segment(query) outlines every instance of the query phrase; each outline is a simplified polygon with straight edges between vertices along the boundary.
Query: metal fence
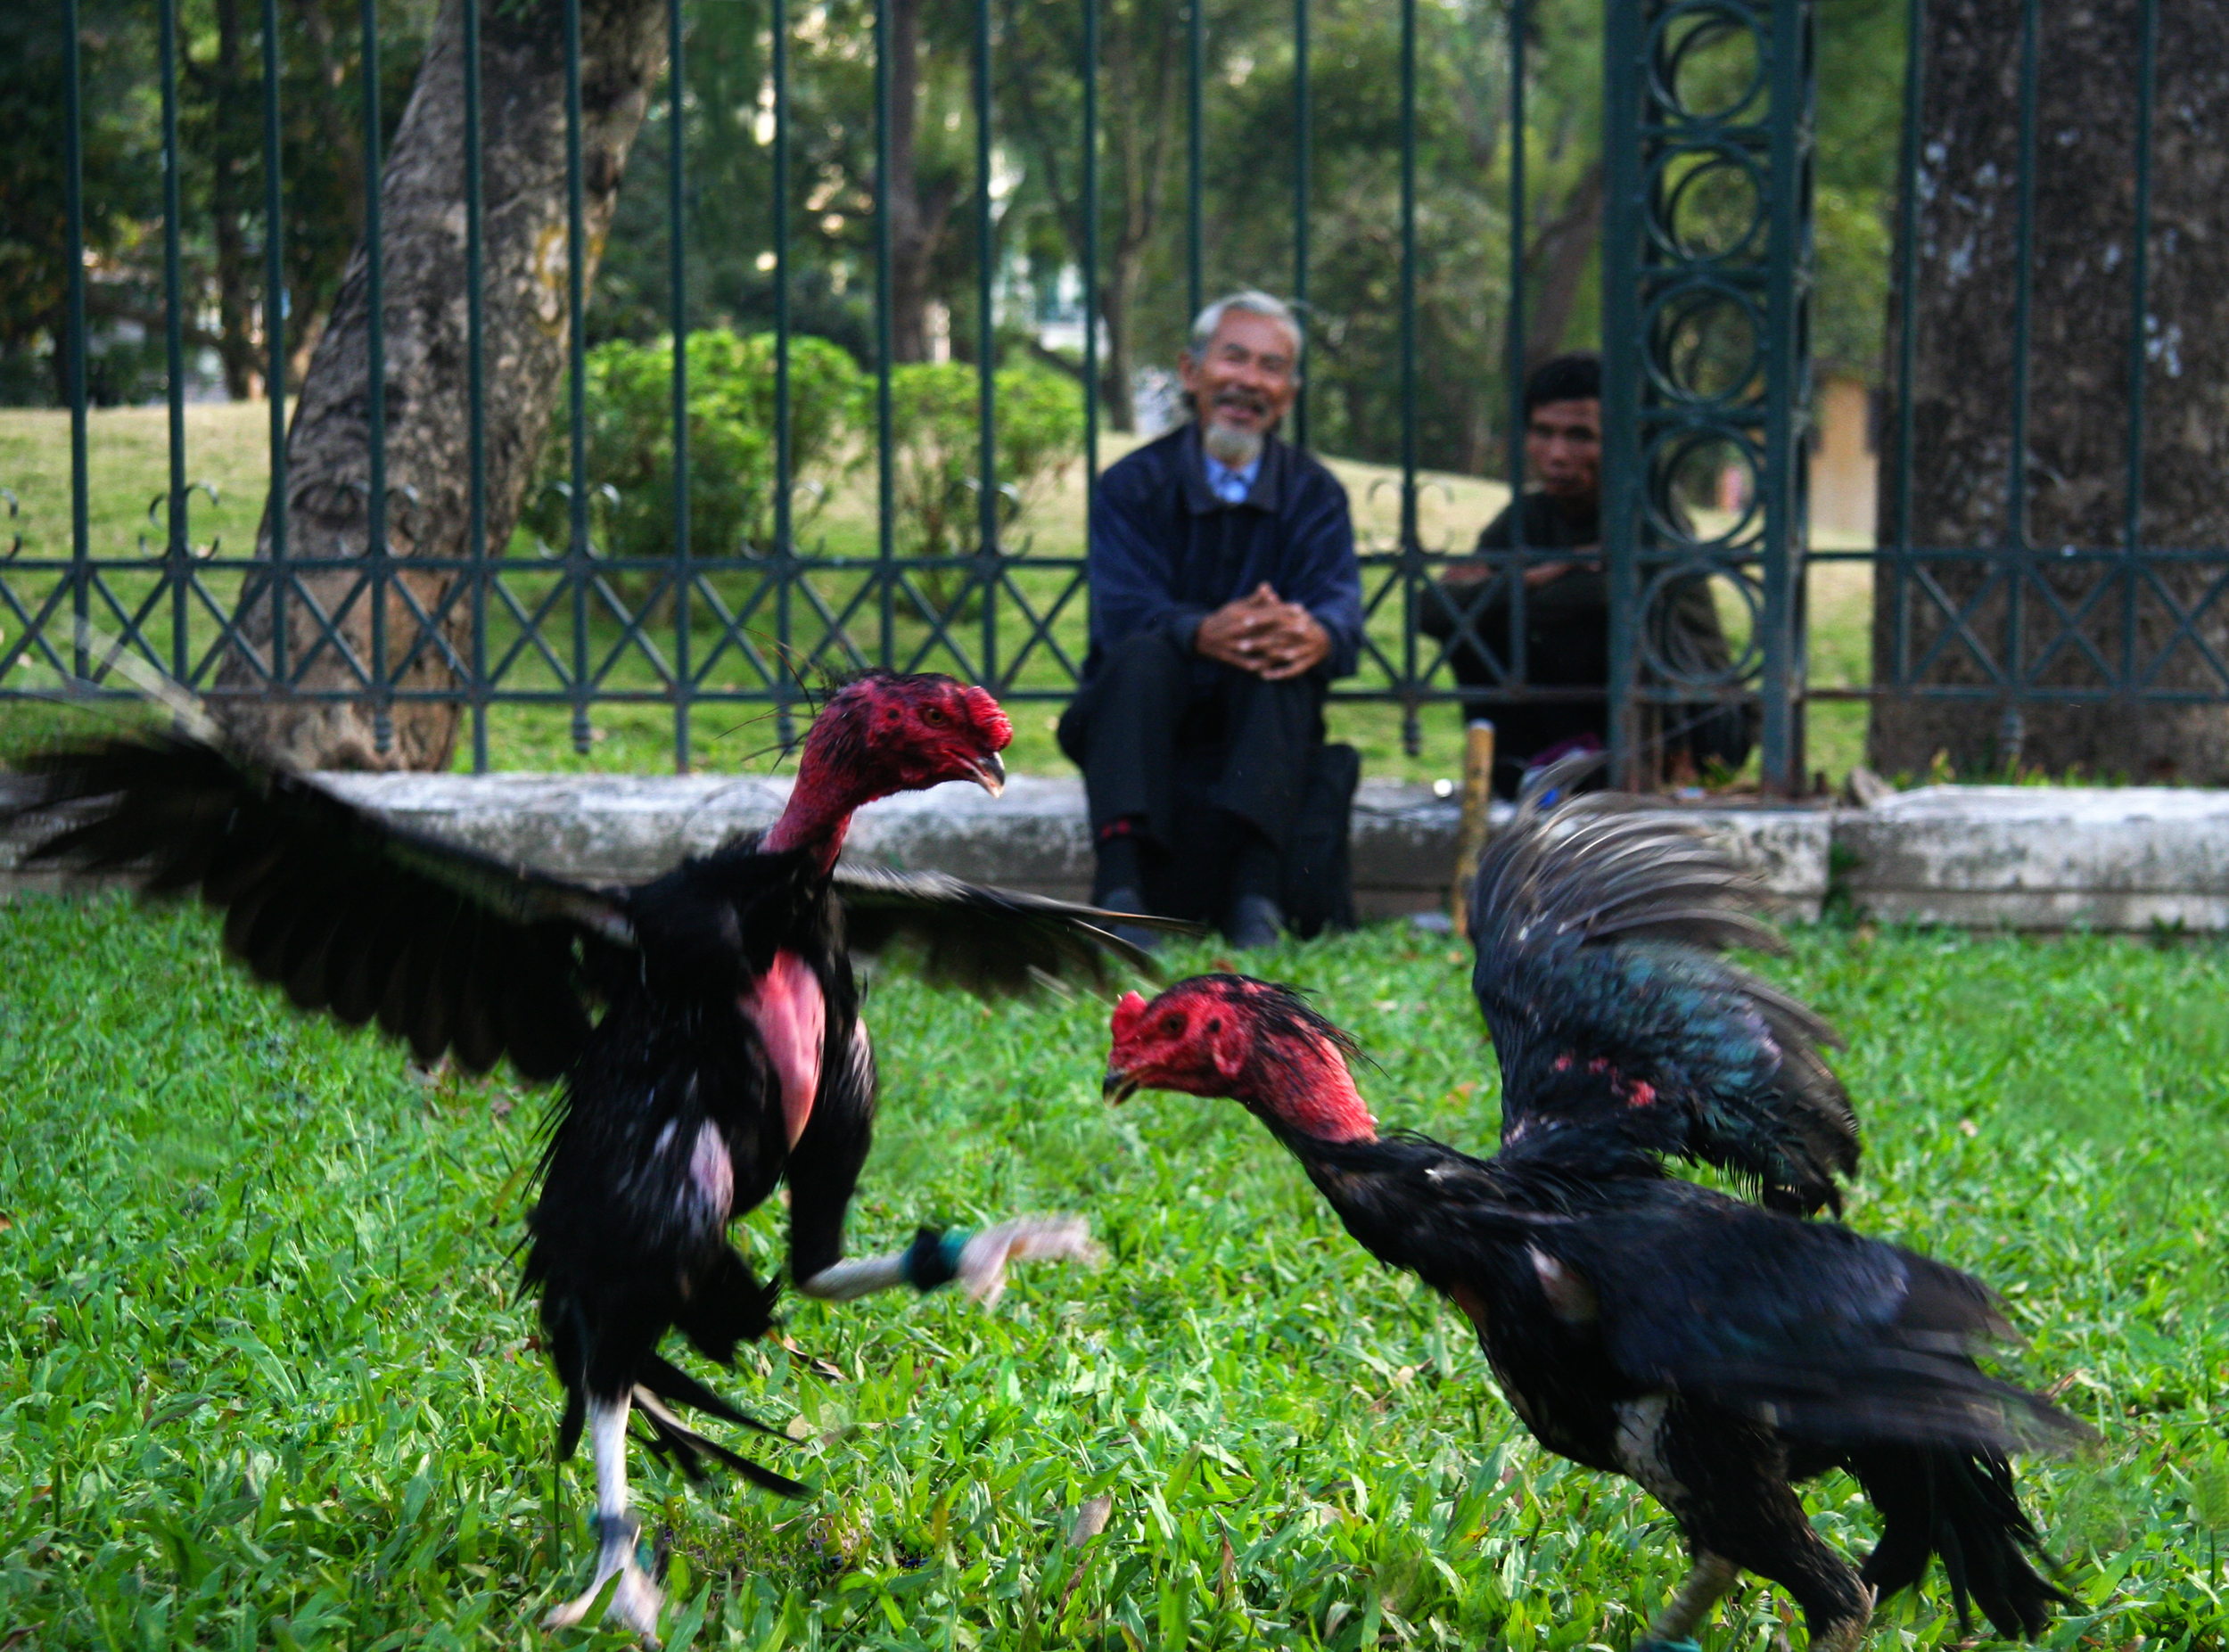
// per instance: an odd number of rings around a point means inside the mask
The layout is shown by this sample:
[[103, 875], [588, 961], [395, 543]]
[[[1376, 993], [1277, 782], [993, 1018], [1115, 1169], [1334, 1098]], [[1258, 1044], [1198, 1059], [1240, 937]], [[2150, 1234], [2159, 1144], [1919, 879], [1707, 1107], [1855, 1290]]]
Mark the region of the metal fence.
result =
[[[903, 555], [894, 512], [889, 0], [874, 5], [872, 542], [850, 551], [803, 543], [793, 514], [789, 44], [796, 21], [777, 0], [768, 65], [775, 183], [768, 206], [775, 311], [773, 529], [766, 545], [706, 545], [692, 538], [683, 99], [655, 109], [639, 142], [665, 144], [674, 459], [670, 555], [614, 555], [601, 541], [586, 446], [580, 0], [566, 0], [570, 210], [564, 402], [572, 432], [562, 544], [489, 544], [479, 303], [481, 109], [477, 6], [464, 5], [466, 148], [464, 253], [472, 296], [469, 423], [456, 461], [470, 471], [471, 526], [464, 555], [398, 552], [394, 530], [414, 506], [387, 483], [382, 414], [379, 18], [366, 0], [360, 48], [371, 332], [360, 541], [335, 548], [291, 542], [284, 327], [268, 327], [267, 557], [199, 539], [187, 440], [177, 93], [179, 0], [159, 0], [168, 479], [136, 547], [95, 543], [91, 526], [78, 0], [65, 0], [70, 528], [67, 546], [20, 538], [0, 563], [0, 699], [34, 691], [36, 678], [120, 692], [115, 647], [198, 691], [358, 701], [387, 738], [396, 706], [435, 699], [465, 708], [475, 768], [489, 765], [489, 711], [508, 703], [568, 711], [584, 751], [597, 705], [648, 703], [670, 710], [672, 756], [688, 764], [701, 709], [771, 705], [786, 719], [815, 673], [877, 665], [942, 670], [988, 685], [1004, 698], [1057, 702], [1070, 692], [1082, 655], [1087, 591], [1082, 556], [1016, 535], [1002, 505], [993, 349], [977, 351], [975, 544], [963, 555]], [[1877, 562], [1887, 640], [1871, 681], [1807, 683], [1804, 445], [1808, 430], [1814, 23], [1808, 0], [1611, 0], [1602, 29], [1607, 191], [1600, 254], [1605, 362], [1604, 550], [1612, 581], [1612, 736], [1629, 777], [1647, 780], [1650, 738], [1699, 702], [1755, 706], [1768, 787], [1801, 789], [1806, 703], [1817, 698], [1986, 697], [2017, 720], [2036, 698], [2229, 698], [2229, 673], [2209, 652], [2204, 680], [2165, 680], [2133, 604], [2163, 556], [2143, 544], [2145, 268], [2158, 0], [2141, 0], [2126, 540], [2036, 565], [2020, 504], [2033, 482], [2026, 457], [2014, 457], [2005, 533], [1955, 550], [1915, 546], [1911, 482], [1924, 0], [1912, 0], [1882, 550], [1824, 554]], [[1419, 633], [1419, 606], [1444, 560], [1467, 552], [1469, 526], [1434, 529], [1435, 484], [1419, 464], [1419, 0], [1398, 0], [1382, 25], [1395, 35], [1398, 192], [1386, 254], [1397, 330], [1397, 425], [1385, 488], [1359, 501], [1369, 623], [1361, 673], [1336, 693], [1400, 707], [1413, 751], [1423, 707], [1459, 696], [1442, 644]], [[1527, 282], [1530, 0], [1507, 0], [1493, 47], [1507, 107], [1508, 477], [1520, 474]], [[1100, 381], [1101, 0], [1062, 0], [1078, 9], [1083, 384]], [[974, 336], [997, 335], [994, 193], [999, 37], [991, 0], [973, 0]], [[2024, 456], [2029, 374], [2038, 0], [2025, 0], [2010, 451]], [[1252, 274], [1306, 303], [1312, 290], [1312, 0], [1291, 0], [1290, 267]], [[1194, 313], [1212, 259], [1203, 185], [1203, 103], [1217, 95], [1201, 5], [1185, 12], [1184, 303]], [[1651, 644], [1650, 614], [1683, 580], [1707, 578], [1727, 594], [1738, 655], [1729, 670], [1697, 674]], [[261, 0], [267, 292], [282, 292], [288, 181], [281, 174], [277, 0]], [[1680, 500], [1730, 464], [1747, 480], [1731, 518], [1705, 525]], [[1502, 697], [1600, 701], [1604, 691], [1531, 686], [1521, 641], [1502, 664]], [[1085, 497], [1102, 464], [1104, 408], [1082, 390]], [[2229, 571], [2179, 612], [2167, 650], [2205, 646], [2200, 618]], [[1501, 559], [1522, 637], [1526, 566], [1557, 555], [1522, 547]], [[688, 6], [669, 17], [669, 86], [678, 86], [689, 44]], [[2092, 637], [2118, 591], [2128, 616], [2118, 657]], [[237, 616], [276, 592], [268, 644], [250, 639]], [[335, 572], [352, 577], [351, 595], [320, 604], [303, 581]], [[2069, 596], [2065, 569], [2097, 565], [2095, 591]], [[1982, 590], [1945, 577], [1947, 564], [1986, 566]], [[362, 604], [369, 646], [350, 640], [343, 622]], [[314, 667], [346, 666], [341, 686], [310, 686]], [[1292, 433], [1305, 443], [1312, 406], [1304, 385]]]

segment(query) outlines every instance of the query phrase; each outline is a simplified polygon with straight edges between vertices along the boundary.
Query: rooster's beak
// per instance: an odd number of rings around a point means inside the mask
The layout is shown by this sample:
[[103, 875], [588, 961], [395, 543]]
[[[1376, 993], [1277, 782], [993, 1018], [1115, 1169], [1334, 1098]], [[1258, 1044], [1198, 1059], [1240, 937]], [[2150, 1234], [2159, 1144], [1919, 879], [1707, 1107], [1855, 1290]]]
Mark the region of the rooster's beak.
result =
[[1120, 1105], [1140, 1089], [1139, 1081], [1132, 1073], [1111, 1067], [1103, 1077], [1103, 1098], [1110, 1105]]
[[985, 791], [995, 798], [1002, 793], [1006, 780], [1006, 772], [1002, 760], [996, 752], [987, 752], [975, 761], [974, 777]]

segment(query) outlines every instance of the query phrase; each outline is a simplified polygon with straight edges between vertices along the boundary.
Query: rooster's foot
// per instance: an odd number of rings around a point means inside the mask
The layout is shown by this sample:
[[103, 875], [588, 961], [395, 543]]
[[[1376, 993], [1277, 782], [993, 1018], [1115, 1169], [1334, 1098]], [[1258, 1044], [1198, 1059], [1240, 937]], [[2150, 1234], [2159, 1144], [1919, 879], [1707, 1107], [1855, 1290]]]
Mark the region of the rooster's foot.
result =
[[648, 1644], [654, 1646], [662, 1596], [659, 1586], [639, 1565], [635, 1552], [641, 1523], [629, 1515], [596, 1520], [601, 1543], [595, 1581], [584, 1594], [548, 1613], [543, 1626], [555, 1630], [579, 1624], [588, 1615], [609, 1581], [618, 1576], [605, 1614], [642, 1634]]

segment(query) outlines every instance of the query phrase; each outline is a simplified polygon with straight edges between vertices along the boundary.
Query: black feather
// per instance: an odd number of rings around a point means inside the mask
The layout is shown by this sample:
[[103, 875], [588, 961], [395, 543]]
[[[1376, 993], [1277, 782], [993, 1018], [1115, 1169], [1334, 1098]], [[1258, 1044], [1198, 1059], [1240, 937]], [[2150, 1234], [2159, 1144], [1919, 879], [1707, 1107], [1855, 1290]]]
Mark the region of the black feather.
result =
[[1618, 794], [1588, 793], [1547, 808], [1542, 798], [1571, 777], [1559, 768], [1537, 783], [1481, 855], [1468, 916], [1476, 959], [1472, 982], [1502, 1069], [1504, 1141], [1577, 1122], [1618, 1123], [1639, 1146], [1717, 1165], [1758, 1186], [1770, 1204], [1806, 1211], [1840, 1207], [1838, 1178], [1855, 1174], [1860, 1155], [1857, 1125], [1846, 1092], [1820, 1052], [1840, 1042], [1830, 1025], [1807, 1006], [1718, 957], [1728, 947], [1778, 951], [1783, 943], [1761, 915], [1762, 885], [1696, 828]]

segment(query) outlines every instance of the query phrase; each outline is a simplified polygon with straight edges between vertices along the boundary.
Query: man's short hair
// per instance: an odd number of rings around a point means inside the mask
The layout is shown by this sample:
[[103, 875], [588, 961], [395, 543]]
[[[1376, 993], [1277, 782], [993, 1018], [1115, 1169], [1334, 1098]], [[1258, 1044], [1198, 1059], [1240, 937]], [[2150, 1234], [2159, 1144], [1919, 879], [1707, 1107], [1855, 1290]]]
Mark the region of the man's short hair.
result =
[[1299, 378], [1299, 366], [1305, 337], [1296, 313], [1287, 302], [1264, 292], [1249, 288], [1226, 295], [1204, 308], [1193, 322], [1188, 347], [1195, 361], [1203, 359], [1226, 313], [1232, 310], [1263, 316], [1281, 324], [1290, 334], [1294, 346], [1294, 379]]
[[1601, 399], [1601, 367], [1600, 356], [1591, 352], [1575, 352], [1554, 357], [1536, 367], [1526, 381], [1522, 407], [1527, 420], [1536, 407], [1553, 402]]

